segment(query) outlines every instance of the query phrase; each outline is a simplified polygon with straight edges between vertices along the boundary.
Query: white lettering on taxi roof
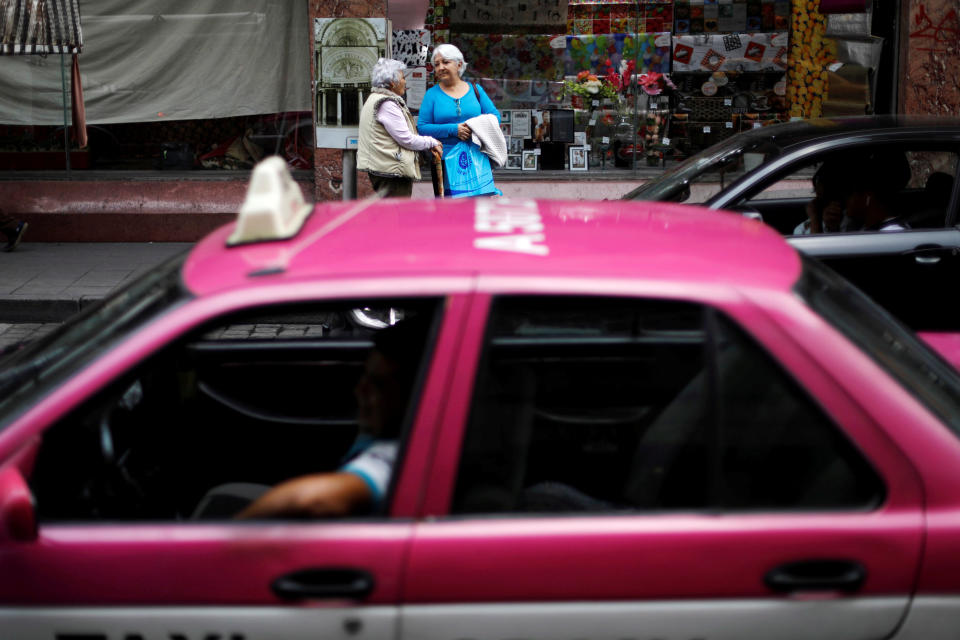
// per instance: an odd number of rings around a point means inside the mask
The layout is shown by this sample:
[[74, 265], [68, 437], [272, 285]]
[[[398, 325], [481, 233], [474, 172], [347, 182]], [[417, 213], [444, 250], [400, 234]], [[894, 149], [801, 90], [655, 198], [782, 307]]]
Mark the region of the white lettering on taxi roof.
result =
[[541, 256], [547, 255], [549, 250], [545, 243], [544, 226], [536, 204], [533, 200], [516, 201], [502, 198], [480, 198], [475, 201], [475, 232], [486, 234], [498, 234], [474, 238], [474, 248], [522, 253]]

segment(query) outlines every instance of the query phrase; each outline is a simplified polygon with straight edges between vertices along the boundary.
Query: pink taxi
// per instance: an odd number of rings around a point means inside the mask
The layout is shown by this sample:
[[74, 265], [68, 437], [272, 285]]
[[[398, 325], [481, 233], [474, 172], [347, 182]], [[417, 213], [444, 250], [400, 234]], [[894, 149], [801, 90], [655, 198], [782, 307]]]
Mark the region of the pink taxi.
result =
[[[6, 358], [0, 371], [0, 638], [491, 638], [948, 638], [960, 627], [960, 380], [935, 353], [844, 281], [796, 252], [762, 223], [670, 204], [508, 200], [366, 201], [305, 206], [283, 175], [257, 171], [239, 220], [37, 343]], [[386, 491], [370, 508], [335, 519], [238, 518], [244, 489], [339, 469], [359, 429], [354, 391], [371, 348], [390, 326], [416, 322], [425, 329], [405, 342], [416, 364]]]

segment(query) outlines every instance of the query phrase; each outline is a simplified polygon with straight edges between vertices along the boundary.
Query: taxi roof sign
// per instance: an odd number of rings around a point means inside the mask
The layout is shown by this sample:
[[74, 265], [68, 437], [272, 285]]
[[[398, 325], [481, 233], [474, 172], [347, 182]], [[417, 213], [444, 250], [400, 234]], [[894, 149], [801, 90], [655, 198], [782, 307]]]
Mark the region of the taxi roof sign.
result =
[[278, 156], [271, 156], [259, 163], [253, 170], [245, 199], [240, 209], [235, 230], [228, 238], [226, 244], [230, 246], [290, 238], [297, 234], [313, 207], [306, 202], [300, 189], [293, 179], [283, 159]]

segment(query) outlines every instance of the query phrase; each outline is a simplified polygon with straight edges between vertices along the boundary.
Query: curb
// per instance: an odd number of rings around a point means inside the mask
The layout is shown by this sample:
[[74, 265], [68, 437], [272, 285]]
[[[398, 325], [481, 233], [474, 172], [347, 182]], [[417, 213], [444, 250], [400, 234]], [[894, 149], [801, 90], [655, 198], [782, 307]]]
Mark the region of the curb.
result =
[[74, 315], [87, 306], [100, 300], [102, 298], [85, 296], [77, 298], [43, 299], [32, 299], [0, 298], [0, 323], [39, 323], [62, 322]]

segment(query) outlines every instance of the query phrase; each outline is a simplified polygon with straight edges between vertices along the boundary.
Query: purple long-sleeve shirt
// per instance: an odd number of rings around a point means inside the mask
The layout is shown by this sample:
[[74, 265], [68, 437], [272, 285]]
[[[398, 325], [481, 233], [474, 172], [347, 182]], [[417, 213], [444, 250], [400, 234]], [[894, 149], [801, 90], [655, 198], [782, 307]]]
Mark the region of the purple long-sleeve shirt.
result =
[[430, 149], [440, 143], [434, 137], [416, 135], [411, 132], [404, 114], [399, 106], [395, 102], [387, 100], [380, 105], [376, 118], [396, 142], [405, 148], [417, 151]]

